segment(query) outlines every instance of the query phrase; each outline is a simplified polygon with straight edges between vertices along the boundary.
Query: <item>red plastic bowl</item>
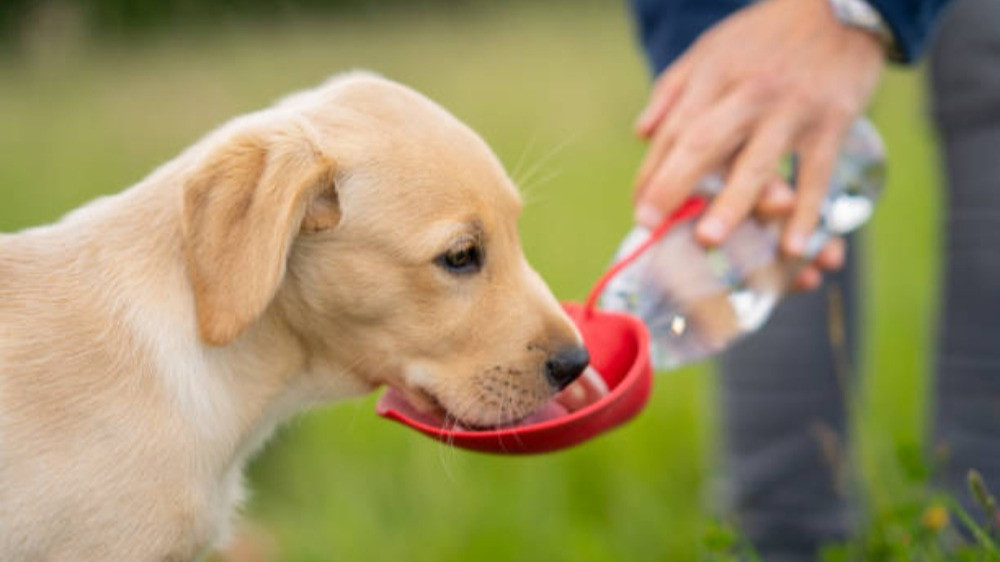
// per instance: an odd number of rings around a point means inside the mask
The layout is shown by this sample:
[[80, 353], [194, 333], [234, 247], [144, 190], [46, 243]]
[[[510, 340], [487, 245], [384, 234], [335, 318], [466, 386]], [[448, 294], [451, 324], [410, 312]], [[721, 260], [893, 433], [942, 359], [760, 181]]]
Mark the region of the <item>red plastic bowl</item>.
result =
[[380, 416], [397, 421], [450, 445], [476, 451], [503, 454], [531, 454], [555, 451], [581, 443], [624, 423], [638, 414], [648, 401], [652, 382], [652, 370], [649, 353], [649, 337], [645, 325], [635, 317], [626, 314], [593, 310], [588, 313], [579, 305], [570, 303], [563, 305], [581, 332], [591, 357], [591, 365], [601, 374], [608, 386], [609, 393], [596, 402], [576, 411], [558, 418], [538, 423], [494, 430], [448, 430], [427, 420], [410, 417], [385, 400], [378, 401], [377, 412]]

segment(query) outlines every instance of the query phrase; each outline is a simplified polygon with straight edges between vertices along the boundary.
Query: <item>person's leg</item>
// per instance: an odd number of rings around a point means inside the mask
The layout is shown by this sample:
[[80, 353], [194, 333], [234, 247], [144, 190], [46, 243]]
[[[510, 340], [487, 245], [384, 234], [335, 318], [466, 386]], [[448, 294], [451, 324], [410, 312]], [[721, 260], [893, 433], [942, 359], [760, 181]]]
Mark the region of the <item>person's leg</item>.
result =
[[857, 248], [851, 245], [846, 269], [827, 278], [823, 288], [813, 293], [791, 296], [781, 304], [765, 327], [730, 350], [722, 359], [722, 391], [725, 458], [728, 471], [730, 507], [740, 527], [766, 561], [814, 560], [817, 548], [823, 543], [846, 538], [856, 524], [845, 494], [848, 484], [845, 472], [846, 398], [849, 393], [855, 356], [853, 340], [844, 342], [845, 333], [853, 333], [856, 306]]
[[931, 54], [931, 80], [934, 114], [942, 145], [948, 189], [944, 271], [939, 329], [936, 390], [935, 447], [946, 454], [940, 477], [943, 485], [963, 502], [977, 517], [983, 514], [973, 507], [965, 485], [968, 469], [978, 469], [995, 491], [1000, 491], [1000, 0], [957, 0], [944, 15]]

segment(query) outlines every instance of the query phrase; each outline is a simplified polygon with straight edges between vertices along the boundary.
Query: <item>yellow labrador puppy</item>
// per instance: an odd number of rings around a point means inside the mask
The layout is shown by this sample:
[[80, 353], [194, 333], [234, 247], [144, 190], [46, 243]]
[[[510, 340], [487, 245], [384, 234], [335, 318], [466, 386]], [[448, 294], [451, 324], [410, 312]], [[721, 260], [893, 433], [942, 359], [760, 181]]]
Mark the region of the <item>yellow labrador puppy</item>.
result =
[[241, 500], [241, 469], [279, 422], [309, 405], [367, 393], [383, 383], [396, 387], [421, 409], [445, 411], [466, 425], [483, 426], [512, 422], [531, 413], [577, 376], [588, 362], [577, 331], [520, 250], [516, 223], [521, 204], [514, 186], [484, 141], [443, 109], [405, 86], [356, 72], [290, 97], [265, 110], [232, 120], [122, 194], [97, 200], [52, 225], [0, 237], [0, 560], [178, 561], [196, 559], [223, 538], [234, 507]]

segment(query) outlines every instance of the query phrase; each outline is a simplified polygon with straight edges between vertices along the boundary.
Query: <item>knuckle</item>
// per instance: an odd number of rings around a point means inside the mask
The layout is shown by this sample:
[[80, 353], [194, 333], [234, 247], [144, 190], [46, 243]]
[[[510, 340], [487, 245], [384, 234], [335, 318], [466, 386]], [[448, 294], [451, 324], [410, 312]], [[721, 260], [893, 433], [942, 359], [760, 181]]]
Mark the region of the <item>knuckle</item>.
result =
[[669, 180], [673, 174], [670, 169], [669, 162], [662, 160], [655, 164], [648, 187], [649, 189], [648, 193], [655, 197], [663, 194], [667, 192], [671, 183]]
[[675, 142], [676, 138], [675, 130], [668, 124], [658, 129], [655, 134], [650, 152], [650, 154], [656, 153], [660, 158], [664, 152]]
[[760, 158], [747, 158], [740, 166], [737, 177], [741, 180], [739, 184], [744, 185], [748, 188], [761, 187], [767, 182], [776, 174], [777, 170], [776, 166], [772, 165], [768, 162]]
[[783, 79], [780, 73], [772, 71], [762, 71], [746, 79], [742, 87], [742, 93], [749, 102], [756, 104], [764, 104], [773, 101], [783, 89]]
[[792, 224], [798, 232], [807, 233], [811, 233], [818, 222], [819, 216], [819, 209], [818, 205], [814, 205], [813, 202], [804, 199], [799, 202], [798, 207], [793, 215]]
[[670, 116], [664, 124], [660, 128], [657, 133], [659, 143], [663, 146], [670, 146], [676, 142], [681, 129], [681, 124], [680, 119], [676, 116]]
[[825, 106], [825, 118], [828, 123], [838, 124], [845, 123], [852, 120], [858, 115], [860, 111], [856, 104], [846, 100], [831, 100]]
[[648, 192], [644, 196], [644, 200], [656, 208], [662, 210], [670, 208], [672, 202], [675, 198], [674, 190], [669, 182], [662, 176], [658, 176], [657, 181], [650, 185]]
[[755, 199], [750, 192], [733, 193], [731, 198], [726, 207], [726, 213], [731, 221], [735, 222], [740, 219], [752, 210], [754, 205]]
[[788, 91], [786, 97], [789, 101], [789, 103], [798, 109], [808, 111], [814, 113], [820, 113], [830, 102], [828, 91], [818, 88], [814, 84], [808, 83], [799, 83]]
[[704, 153], [713, 149], [717, 143], [713, 128], [702, 124], [691, 125], [680, 140], [680, 146], [689, 153], [698, 154]]
[[735, 185], [731, 188], [724, 191], [719, 197], [719, 205], [720, 209], [725, 209], [727, 214], [739, 215], [751, 209], [756, 199], [757, 190], [752, 187], [753, 184], [745, 184], [743, 185]]
[[721, 220], [724, 224], [735, 225], [739, 224], [753, 209], [752, 200], [744, 195], [731, 194], [730, 197], [720, 201], [718, 205], [714, 211], [714, 215]]
[[821, 205], [822, 201], [826, 194], [827, 190], [825, 183], [815, 182], [800, 185], [799, 189], [798, 206], [804, 210], [812, 212], [818, 209]]

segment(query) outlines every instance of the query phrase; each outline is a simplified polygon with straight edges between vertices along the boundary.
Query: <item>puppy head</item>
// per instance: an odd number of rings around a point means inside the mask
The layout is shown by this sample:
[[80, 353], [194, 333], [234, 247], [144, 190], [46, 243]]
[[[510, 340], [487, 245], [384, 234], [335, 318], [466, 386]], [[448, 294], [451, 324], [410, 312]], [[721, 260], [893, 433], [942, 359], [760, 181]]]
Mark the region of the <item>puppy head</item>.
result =
[[534, 411], [580, 373], [588, 360], [578, 333], [540, 277], [525, 261], [516, 231], [521, 199], [497, 159], [478, 136], [434, 103], [401, 85], [366, 75], [352, 75], [291, 98], [217, 136], [185, 187], [184, 243], [202, 340], [211, 345], [228, 345], [270, 309], [300, 337], [313, 365], [336, 365], [369, 382], [393, 384], [422, 409], [441, 409], [465, 424], [487, 426], [514, 421]]

